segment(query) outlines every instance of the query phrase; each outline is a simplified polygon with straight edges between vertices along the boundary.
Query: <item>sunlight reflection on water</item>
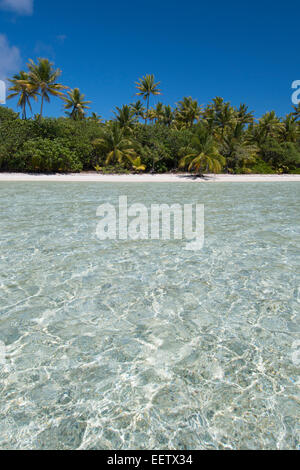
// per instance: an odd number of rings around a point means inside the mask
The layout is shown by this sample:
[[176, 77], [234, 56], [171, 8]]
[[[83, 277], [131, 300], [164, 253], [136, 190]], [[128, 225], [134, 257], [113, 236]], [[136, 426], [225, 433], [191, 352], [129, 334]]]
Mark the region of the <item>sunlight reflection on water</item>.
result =
[[[299, 341], [299, 250], [300, 232], [299, 207], [300, 185], [296, 183], [139, 184], [79, 183], [0, 183], [1, 201], [0, 341], [5, 349], [5, 359], [0, 361], [0, 448], [5, 449], [244, 449], [298, 448], [297, 420], [299, 416], [299, 364], [292, 359], [298, 351], [292, 345]], [[115, 203], [121, 194], [127, 194], [130, 203], [204, 203], [206, 215], [204, 250], [196, 252], [185, 250], [183, 241], [99, 241], [95, 235], [97, 206], [104, 202]]]

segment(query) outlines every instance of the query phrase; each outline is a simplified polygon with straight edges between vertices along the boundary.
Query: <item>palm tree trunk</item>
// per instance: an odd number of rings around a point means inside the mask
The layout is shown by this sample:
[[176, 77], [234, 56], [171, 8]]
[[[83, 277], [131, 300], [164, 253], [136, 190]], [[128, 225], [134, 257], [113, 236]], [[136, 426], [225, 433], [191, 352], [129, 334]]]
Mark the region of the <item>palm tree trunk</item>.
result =
[[42, 92], [41, 105], [40, 114], [39, 119], [40, 124], [42, 120], [43, 108], [44, 96]]
[[25, 120], [27, 119], [26, 112], [26, 104], [24, 101], [23, 106], [22, 118]]
[[147, 100], [147, 109], [145, 121], [145, 125], [147, 125], [149, 110], [149, 105], [150, 95], [148, 95]]

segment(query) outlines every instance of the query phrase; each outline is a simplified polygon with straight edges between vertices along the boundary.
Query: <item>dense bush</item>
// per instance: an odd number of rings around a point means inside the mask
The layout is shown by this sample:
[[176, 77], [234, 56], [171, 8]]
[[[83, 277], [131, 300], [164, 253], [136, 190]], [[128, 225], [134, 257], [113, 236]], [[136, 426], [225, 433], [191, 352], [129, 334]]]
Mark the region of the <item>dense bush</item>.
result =
[[288, 172], [290, 168], [290, 170], [294, 170], [300, 167], [300, 146], [292, 142], [279, 142], [274, 139], [268, 139], [261, 147], [261, 153], [264, 161], [269, 165], [276, 170], [284, 172]]
[[270, 165], [261, 159], [258, 159], [252, 167], [251, 169], [251, 173], [254, 174], [272, 174], [277, 173]]
[[[233, 173], [300, 173], [300, 125], [298, 121], [289, 116], [282, 121], [272, 113], [268, 113], [260, 119], [258, 123], [249, 125], [238, 122], [238, 114], [225, 126], [218, 123], [217, 114], [213, 120], [204, 117], [199, 123], [187, 126], [177, 125], [176, 121], [167, 124], [158, 121], [146, 125], [138, 122], [122, 127], [120, 123], [112, 122], [101, 123], [96, 119], [88, 118], [77, 120], [66, 118], [53, 118], [22, 120], [12, 110], [0, 106], [0, 171], [61, 172], [101, 169], [102, 172], [127, 172], [134, 169], [133, 159], [126, 158], [125, 153], [120, 161], [114, 156], [107, 166], [108, 148], [128, 148], [148, 171], [160, 172], [179, 171], [181, 158], [196, 150], [191, 147], [194, 137], [202, 127], [213, 140], [215, 149], [225, 158], [222, 171]], [[119, 142], [107, 142], [103, 147], [103, 140], [109, 140], [112, 128], [117, 125], [122, 133], [117, 133]], [[203, 143], [203, 148], [198, 149], [199, 154], [206, 158], [205, 154], [208, 150]]]
[[178, 168], [179, 161], [181, 157], [180, 152], [181, 148], [188, 145], [193, 135], [193, 131], [184, 129], [179, 130], [157, 123], [149, 126], [137, 125], [134, 131], [134, 137], [140, 146], [139, 150], [142, 160], [149, 170], [151, 169], [157, 172], [163, 172], [175, 170]]
[[24, 143], [22, 147], [15, 155], [9, 163], [12, 167], [7, 169], [11, 170], [15, 169], [19, 171], [46, 172], [66, 172], [70, 171], [75, 172], [82, 170], [82, 164], [73, 150], [68, 146], [68, 142], [63, 139], [59, 138], [52, 140], [39, 137], [35, 139], [31, 139]]
[[0, 168], [2, 171], [9, 170], [13, 170], [18, 171], [18, 169], [13, 162], [15, 161], [16, 156], [26, 142], [31, 139], [39, 137], [39, 128], [37, 123], [33, 121], [25, 121], [18, 119], [17, 120], [1, 122], [0, 127]]
[[[16, 119], [12, 120], [6, 119], [0, 122], [0, 171], [79, 171], [83, 169], [92, 169], [96, 161], [92, 140], [101, 136], [103, 132], [99, 124], [88, 121], [73, 121], [69, 119], [61, 118], [63, 119], [45, 119], [40, 123], [35, 120], [24, 120]], [[30, 154], [34, 156], [34, 161], [37, 161], [39, 155], [45, 159], [44, 164], [41, 159], [38, 164], [34, 165], [30, 158]], [[51, 163], [49, 154], [51, 147], [55, 153]], [[65, 162], [60, 161], [64, 156], [63, 151], [66, 151], [65, 158]]]
[[2, 123], [6, 121], [10, 121], [18, 119], [19, 115], [19, 114], [8, 108], [0, 106], [0, 123]]

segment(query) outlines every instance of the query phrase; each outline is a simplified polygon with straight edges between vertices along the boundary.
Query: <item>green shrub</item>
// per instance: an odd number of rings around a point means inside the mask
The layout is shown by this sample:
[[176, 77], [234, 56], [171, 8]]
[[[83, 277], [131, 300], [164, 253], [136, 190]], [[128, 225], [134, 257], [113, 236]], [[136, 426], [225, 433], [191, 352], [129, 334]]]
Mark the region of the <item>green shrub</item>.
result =
[[292, 170], [296, 169], [300, 167], [300, 149], [298, 145], [294, 143], [290, 142], [285, 142], [281, 143], [273, 139], [268, 139], [261, 148], [263, 160], [265, 161], [275, 169], [281, 172], [288, 172]]
[[[31, 160], [23, 158], [24, 153], [32, 150], [32, 141], [39, 142], [38, 151], [43, 147], [43, 152], [47, 154], [50, 142], [58, 142], [67, 159], [65, 165], [61, 161], [57, 168], [63, 168], [63, 171], [68, 171], [69, 166], [73, 171], [78, 171], [77, 168], [87, 170], [92, 169], [97, 160], [92, 142], [96, 138], [102, 137], [103, 133], [102, 126], [92, 121], [85, 121], [79, 122], [64, 118], [54, 119], [46, 118], [40, 123], [35, 120], [29, 120], [13, 119], [15, 113], [0, 107], [0, 111], [4, 109], [5, 114], [8, 118], [0, 122], [0, 171], [33, 171], [32, 165], [27, 166]], [[56, 171], [57, 164], [50, 165], [50, 158], [46, 168], [40, 169], [45, 163], [40, 162], [38, 171]], [[57, 146], [54, 145], [55, 150], [57, 153]], [[45, 141], [43, 146], [41, 141]], [[27, 142], [31, 142], [28, 147]], [[54, 157], [55, 162], [58, 159]]]
[[277, 173], [270, 165], [262, 160], [257, 160], [255, 164], [251, 167], [251, 170], [250, 170], [252, 174], [272, 174]]
[[143, 163], [147, 166], [147, 170], [150, 170], [154, 167], [155, 172], [163, 172], [173, 170], [177, 168], [181, 157], [179, 153], [180, 149], [188, 145], [193, 135], [193, 130], [177, 130], [158, 123], [157, 124], [145, 126], [143, 125], [137, 125], [133, 135], [138, 145], [137, 152], [141, 157]]
[[70, 149], [66, 144], [63, 139], [57, 139], [53, 140], [49, 139], [39, 138], [28, 140], [12, 159], [11, 164], [13, 168], [19, 171], [46, 172], [64, 172], [69, 171], [76, 172], [82, 170], [82, 165], [77, 157], [75, 152]]
[[9, 108], [1, 106], [0, 107], [0, 123], [2, 123], [6, 121], [12, 121], [18, 119], [19, 115], [19, 114], [14, 112], [14, 111]]

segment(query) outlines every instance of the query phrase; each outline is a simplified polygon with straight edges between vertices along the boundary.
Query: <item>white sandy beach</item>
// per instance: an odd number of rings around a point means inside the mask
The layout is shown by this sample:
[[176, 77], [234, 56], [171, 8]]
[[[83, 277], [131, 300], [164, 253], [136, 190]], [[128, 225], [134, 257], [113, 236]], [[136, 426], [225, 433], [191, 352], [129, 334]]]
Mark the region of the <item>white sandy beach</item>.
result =
[[124, 183], [130, 182], [139, 183], [152, 182], [150, 183], [191, 182], [201, 183], [228, 182], [237, 182], [241, 183], [256, 182], [300, 182], [300, 174], [296, 175], [290, 175], [286, 174], [282, 175], [237, 175], [219, 174], [215, 175], [211, 174], [207, 175], [203, 178], [198, 178], [189, 174], [147, 174], [115, 175], [105, 175], [90, 172], [92, 173], [68, 174], [57, 174], [49, 175], [41, 174], [5, 173], [0, 173], [0, 182], [7, 182], [11, 181], [20, 182], [40, 182], [44, 181], [53, 182], [101, 182], [105, 183], [109, 182]]

